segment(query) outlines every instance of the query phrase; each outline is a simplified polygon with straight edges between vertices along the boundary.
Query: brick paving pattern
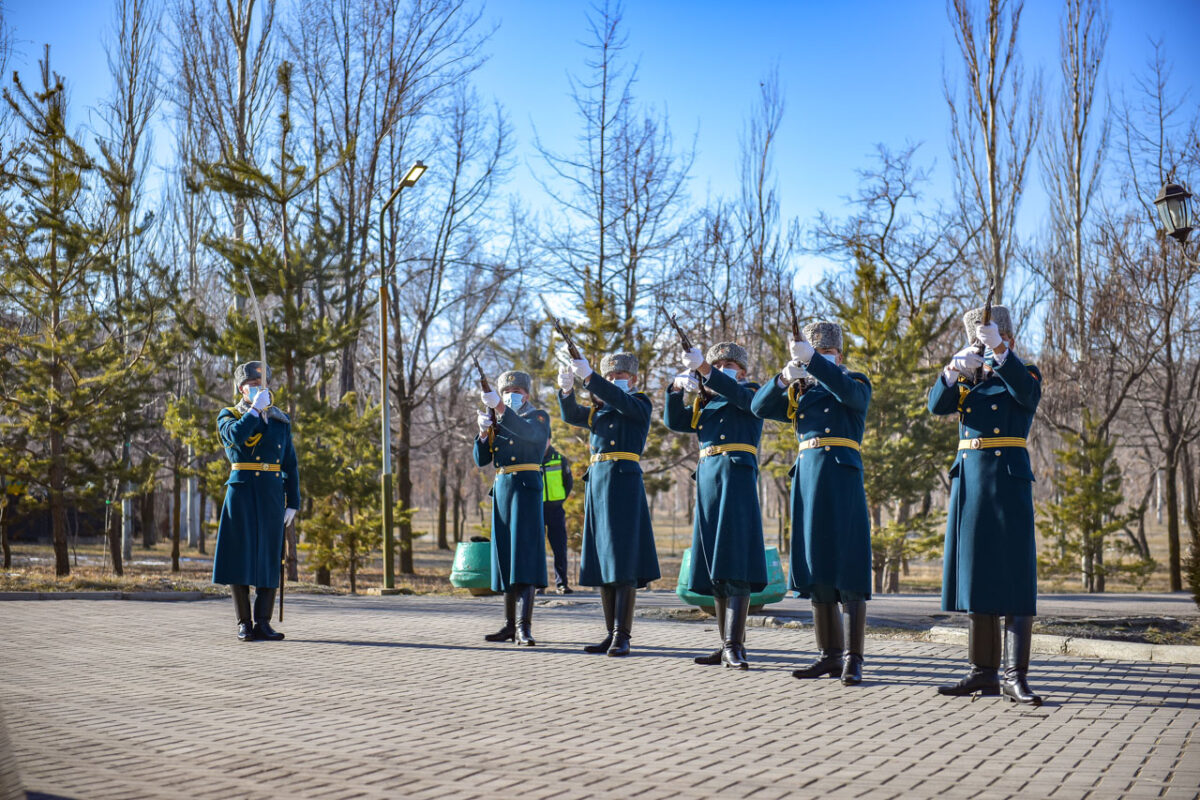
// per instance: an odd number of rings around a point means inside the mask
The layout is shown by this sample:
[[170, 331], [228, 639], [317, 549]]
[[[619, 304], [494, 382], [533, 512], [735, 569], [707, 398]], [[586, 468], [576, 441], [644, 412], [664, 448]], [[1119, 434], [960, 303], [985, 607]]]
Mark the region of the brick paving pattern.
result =
[[0, 701], [26, 790], [59, 798], [272, 798], [623, 797], [896, 797], [1196, 798], [1200, 793], [1200, 668], [1036, 657], [1030, 682], [1049, 700], [1041, 709], [1019, 708], [1001, 699], [941, 699], [933, 686], [959, 676], [966, 666], [963, 647], [868, 638], [864, 686], [847, 689], [834, 680], [796, 681], [788, 672], [814, 655], [811, 631], [751, 628], [747, 643], [754, 668], [744, 673], [692, 664], [691, 658], [715, 645], [712, 624], [640, 619], [634, 624], [634, 656], [618, 660], [579, 651], [602, 634], [594, 593], [538, 607], [534, 619], [535, 649], [482, 642], [500, 623], [499, 599], [295, 597], [289, 601], [285, 643], [238, 643], [229, 600], [176, 604], [86, 601], [0, 603]]

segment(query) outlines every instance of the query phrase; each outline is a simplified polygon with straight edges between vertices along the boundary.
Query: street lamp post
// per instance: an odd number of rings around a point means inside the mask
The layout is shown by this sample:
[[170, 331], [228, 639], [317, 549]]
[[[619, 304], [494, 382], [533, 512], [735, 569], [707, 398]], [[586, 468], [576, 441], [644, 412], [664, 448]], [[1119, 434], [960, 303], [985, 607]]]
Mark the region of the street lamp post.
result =
[[381, 507], [383, 542], [383, 590], [395, 590], [394, 555], [393, 480], [391, 462], [391, 446], [390, 405], [388, 395], [388, 335], [387, 282], [391, 272], [384, 267], [385, 250], [384, 225], [386, 213], [404, 188], [413, 186], [426, 170], [424, 163], [418, 160], [408, 171], [400, 183], [392, 192], [382, 207], [379, 216], [379, 232], [381, 275], [379, 295], [380, 343], [380, 393], [382, 420], [381, 429], [382, 459], [381, 490]]
[[1154, 201], [1167, 234], [1184, 246], [1192, 228], [1191, 223], [1192, 219], [1189, 206], [1192, 195], [1185, 187], [1174, 183], [1167, 183], [1161, 189]]

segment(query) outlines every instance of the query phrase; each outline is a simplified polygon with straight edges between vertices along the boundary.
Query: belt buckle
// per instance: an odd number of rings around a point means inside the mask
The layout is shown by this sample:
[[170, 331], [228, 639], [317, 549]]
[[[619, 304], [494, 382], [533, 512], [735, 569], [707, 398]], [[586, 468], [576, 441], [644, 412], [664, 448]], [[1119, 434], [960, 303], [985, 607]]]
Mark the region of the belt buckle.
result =
[[805, 440], [802, 444], [802, 449], [812, 449], [820, 446], [820, 437], [815, 437]]
[[970, 440], [970, 448], [977, 450], [982, 449], [983, 446], [981, 438], [976, 437]]

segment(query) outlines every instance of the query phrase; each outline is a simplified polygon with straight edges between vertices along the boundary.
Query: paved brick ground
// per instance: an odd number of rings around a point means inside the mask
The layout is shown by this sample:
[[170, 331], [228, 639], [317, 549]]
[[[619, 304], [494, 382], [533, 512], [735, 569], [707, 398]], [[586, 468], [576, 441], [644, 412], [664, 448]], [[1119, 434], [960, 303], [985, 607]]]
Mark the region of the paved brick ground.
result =
[[486, 644], [480, 637], [498, 626], [498, 599], [297, 597], [290, 605], [284, 643], [236, 643], [228, 600], [177, 604], [69, 601], [0, 603], [0, 701], [27, 790], [62, 798], [217, 798], [676, 797], [1093, 797], [1197, 797], [1200, 792], [1200, 668], [1046, 658], [1036, 661], [1034, 686], [1050, 697], [1043, 709], [1022, 709], [998, 700], [942, 700], [932, 687], [964, 669], [961, 647], [869, 639], [865, 685], [849, 689], [832, 680], [797, 682], [787, 672], [813, 652], [811, 632], [755, 628], [748, 642], [755, 668], [745, 673], [692, 665], [690, 657], [714, 644], [712, 627], [697, 623], [639, 619], [635, 627], [636, 655], [623, 660], [583, 654], [579, 648], [600, 633], [594, 595], [574, 595], [571, 604], [539, 608], [535, 616], [536, 649]]

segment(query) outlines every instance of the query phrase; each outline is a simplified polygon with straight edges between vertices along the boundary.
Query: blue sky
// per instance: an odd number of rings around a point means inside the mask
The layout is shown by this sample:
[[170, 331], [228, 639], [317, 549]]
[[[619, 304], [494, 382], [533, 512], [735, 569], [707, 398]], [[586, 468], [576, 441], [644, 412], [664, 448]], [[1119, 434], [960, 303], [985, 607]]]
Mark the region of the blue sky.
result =
[[[943, 67], [958, 78], [954, 41], [943, 0], [840, 2], [721, 2], [714, 0], [628, 0], [625, 10], [628, 58], [638, 63], [637, 99], [668, 111], [677, 143], [687, 145], [695, 135], [697, 151], [690, 194], [698, 204], [708, 195], [734, 194], [738, 137], [762, 76], [777, 63], [787, 105], [776, 162], [784, 215], [809, 223], [820, 209], [835, 214], [844, 210], [843, 198], [854, 190], [855, 171], [870, 164], [876, 142], [897, 148], [908, 142], [922, 142], [921, 161], [937, 165], [931, 197], [949, 196], [948, 123], [942, 87]], [[528, 167], [538, 161], [532, 146], [534, 128], [555, 150], [569, 149], [579, 127], [568, 92], [568, 74], [582, 74], [588, 3], [572, 0], [494, 0], [485, 7], [485, 20], [499, 27], [487, 48], [492, 55], [475, 80], [481, 95], [501, 100], [516, 127], [520, 163], [509, 188], [536, 209], [544, 210], [546, 201]], [[17, 39], [16, 66], [32, 80], [43, 42], [51, 43], [53, 65], [69, 79], [77, 124], [88, 124], [86, 109], [107, 91], [107, 72], [101, 37], [111, 29], [111, 3], [106, 0], [8, 0], [5, 13]], [[1111, 0], [1112, 22], [1106, 66], [1108, 88], [1115, 98], [1145, 66], [1153, 39], [1162, 39], [1177, 90], [1189, 89], [1194, 102], [1200, 73], [1200, 3], [1196, 0]], [[1022, 22], [1021, 47], [1028, 71], [1042, 67], [1051, 94], [1056, 82], [1060, 2], [1028, 0]], [[1046, 206], [1036, 174], [1022, 217], [1022, 228], [1034, 230]], [[808, 280], [815, 279], [819, 264], [808, 264]]]

